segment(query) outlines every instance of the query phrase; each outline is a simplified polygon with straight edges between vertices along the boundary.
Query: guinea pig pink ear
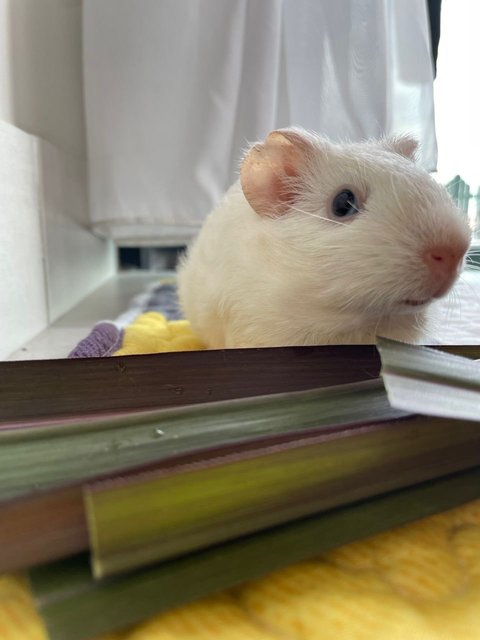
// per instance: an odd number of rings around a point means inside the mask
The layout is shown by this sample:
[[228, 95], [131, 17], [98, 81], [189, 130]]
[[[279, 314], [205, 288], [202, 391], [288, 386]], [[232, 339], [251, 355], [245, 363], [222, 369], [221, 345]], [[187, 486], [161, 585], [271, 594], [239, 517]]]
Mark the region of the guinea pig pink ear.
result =
[[255, 144], [248, 152], [242, 164], [240, 172], [240, 180], [244, 195], [254, 211], [260, 215], [274, 217], [286, 213], [295, 200], [300, 176], [312, 147], [307, 133], [291, 129], [272, 131], [267, 137], [264, 142]]
[[416, 153], [419, 143], [414, 137], [408, 134], [403, 134], [403, 135], [387, 138], [385, 139], [384, 143], [388, 150], [403, 156], [408, 159], [415, 161], [416, 157]]

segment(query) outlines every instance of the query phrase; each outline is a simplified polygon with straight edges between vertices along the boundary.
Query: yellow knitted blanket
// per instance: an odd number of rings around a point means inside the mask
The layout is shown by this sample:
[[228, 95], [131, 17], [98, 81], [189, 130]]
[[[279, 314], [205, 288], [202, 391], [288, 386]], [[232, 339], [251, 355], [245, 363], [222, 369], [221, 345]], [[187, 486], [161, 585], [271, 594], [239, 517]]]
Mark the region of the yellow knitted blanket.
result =
[[[480, 499], [464, 506], [343, 547], [317, 558], [276, 572], [260, 580], [157, 616], [127, 631], [101, 636], [101, 640], [480, 640]], [[167, 322], [159, 313], [149, 312], [141, 316], [126, 330], [122, 348], [114, 355], [203, 348], [185, 321]], [[0, 640], [46, 640], [46, 635], [22, 576], [0, 576]]]

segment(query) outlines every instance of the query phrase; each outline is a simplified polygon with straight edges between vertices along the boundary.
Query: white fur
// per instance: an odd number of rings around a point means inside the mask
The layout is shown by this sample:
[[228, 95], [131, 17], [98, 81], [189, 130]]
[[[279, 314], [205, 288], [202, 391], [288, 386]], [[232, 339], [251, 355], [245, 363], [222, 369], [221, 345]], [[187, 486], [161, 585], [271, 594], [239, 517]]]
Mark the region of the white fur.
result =
[[[210, 214], [179, 270], [179, 296], [182, 307], [194, 330], [209, 348], [340, 343], [372, 343], [377, 334], [408, 341], [421, 340], [426, 310], [405, 307], [405, 299], [420, 300], [431, 296], [434, 282], [421, 256], [428, 247], [446, 244], [466, 250], [470, 240], [470, 231], [464, 219], [460, 217], [446, 191], [409, 159], [391, 150], [385, 140], [337, 146], [308, 133], [310, 142], [315, 148], [302, 171], [296, 200], [287, 214], [276, 218], [258, 215], [247, 202], [239, 182], [233, 185], [217, 208]], [[328, 220], [331, 199], [343, 186], [352, 186], [364, 196], [364, 207], [361, 213], [344, 222]]]

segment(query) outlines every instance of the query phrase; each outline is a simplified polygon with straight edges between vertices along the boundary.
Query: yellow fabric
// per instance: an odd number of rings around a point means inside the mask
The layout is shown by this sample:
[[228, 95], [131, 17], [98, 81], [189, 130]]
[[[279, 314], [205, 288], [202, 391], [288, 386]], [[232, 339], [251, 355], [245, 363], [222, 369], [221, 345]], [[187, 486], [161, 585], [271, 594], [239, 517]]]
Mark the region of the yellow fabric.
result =
[[114, 354], [115, 356], [177, 351], [192, 351], [199, 350], [204, 348], [200, 340], [195, 336], [186, 320], [167, 321], [163, 315], [157, 312], [151, 311], [141, 315], [130, 325], [125, 329], [122, 347]]
[[[103, 635], [95, 640], [480, 640], [480, 500], [455, 509], [340, 548], [321, 557], [283, 569], [242, 587], [159, 615], [122, 633]], [[141, 316], [127, 329], [123, 346], [115, 355], [202, 348], [186, 322], [168, 322], [158, 313], [150, 312]], [[22, 576], [0, 576], [0, 640], [46, 640], [46, 636]]]

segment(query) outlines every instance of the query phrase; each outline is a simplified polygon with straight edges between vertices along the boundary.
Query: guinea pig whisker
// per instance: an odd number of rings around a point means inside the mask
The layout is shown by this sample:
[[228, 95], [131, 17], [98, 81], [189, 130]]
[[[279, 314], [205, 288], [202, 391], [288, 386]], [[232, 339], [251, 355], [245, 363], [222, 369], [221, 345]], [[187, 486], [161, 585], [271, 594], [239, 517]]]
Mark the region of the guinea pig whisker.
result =
[[322, 220], [324, 220], [331, 223], [343, 226], [348, 226], [344, 223], [339, 221], [333, 220], [324, 216], [319, 216], [321, 215], [311, 213], [298, 208], [291, 205], [290, 208], [295, 211], [302, 214]]
[[356, 207], [354, 203], [348, 200], [347, 199], [347, 204], [351, 206], [352, 209], [358, 213], [360, 210]]
[[480, 296], [477, 290], [473, 287], [471, 283], [466, 280], [461, 274], [458, 279], [464, 284], [467, 285], [478, 302], [480, 302]]
[[468, 259], [466, 263], [469, 271], [480, 271], [480, 266], [476, 265], [475, 262], [469, 262]]
[[460, 306], [458, 303], [459, 297], [456, 291], [452, 290], [446, 298], [444, 311], [445, 313], [445, 322], [447, 325], [451, 324], [452, 319], [454, 310]]

